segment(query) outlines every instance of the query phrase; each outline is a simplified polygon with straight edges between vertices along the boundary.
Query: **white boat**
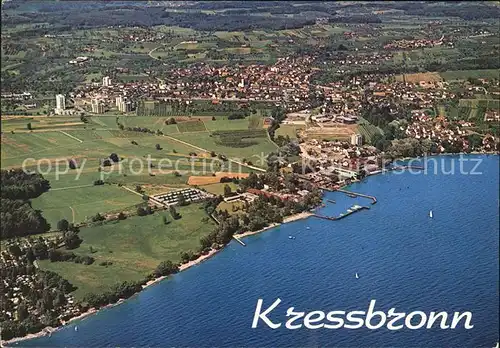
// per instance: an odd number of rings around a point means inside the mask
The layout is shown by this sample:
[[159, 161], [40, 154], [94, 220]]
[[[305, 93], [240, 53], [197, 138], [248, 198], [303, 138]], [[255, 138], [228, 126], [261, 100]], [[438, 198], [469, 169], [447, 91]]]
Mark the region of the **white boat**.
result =
[[433, 213], [431, 209], [429, 212], [429, 217], [432, 218], [433, 218]]
[[305, 228], [308, 230], [311, 228], [308, 226]]
[[356, 279], [359, 279], [359, 276], [357, 272], [355, 275]]
[[291, 239], [295, 239], [295, 237], [290, 235], [289, 236], [288, 238]]
[[78, 331], [78, 327], [76, 325], [75, 327], [75, 331]]

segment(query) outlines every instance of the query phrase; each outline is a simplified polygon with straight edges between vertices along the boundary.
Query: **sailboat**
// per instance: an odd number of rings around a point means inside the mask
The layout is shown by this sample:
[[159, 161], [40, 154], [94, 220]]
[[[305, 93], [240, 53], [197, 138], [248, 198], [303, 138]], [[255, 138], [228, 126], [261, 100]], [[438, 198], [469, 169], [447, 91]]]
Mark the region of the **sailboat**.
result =
[[359, 279], [359, 276], [357, 272], [355, 275], [356, 280], [357, 279]]
[[433, 218], [433, 213], [431, 209], [429, 212], [429, 217], [432, 218]]

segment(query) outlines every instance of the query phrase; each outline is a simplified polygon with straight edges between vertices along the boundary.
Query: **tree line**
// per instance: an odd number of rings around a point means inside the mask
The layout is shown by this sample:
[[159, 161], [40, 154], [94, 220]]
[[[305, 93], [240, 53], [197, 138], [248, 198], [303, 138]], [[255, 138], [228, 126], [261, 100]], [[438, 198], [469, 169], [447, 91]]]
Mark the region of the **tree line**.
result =
[[50, 186], [49, 182], [43, 178], [41, 174], [29, 174], [20, 169], [13, 170], [1, 170], [1, 202], [0, 213], [2, 224], [0, 238], [4, 239], [46, 232], [50, 229], [50, 225], [42, 215], [41, 211], [33, 209], [31, 205], [30, 199], [38, 197], [43, 193], [49, 190]]

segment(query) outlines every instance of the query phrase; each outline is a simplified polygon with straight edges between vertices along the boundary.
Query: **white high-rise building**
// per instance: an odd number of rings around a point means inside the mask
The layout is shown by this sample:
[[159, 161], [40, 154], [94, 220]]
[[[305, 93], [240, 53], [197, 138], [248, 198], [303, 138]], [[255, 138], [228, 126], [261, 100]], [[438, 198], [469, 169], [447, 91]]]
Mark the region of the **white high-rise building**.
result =
[[61, 111], [65, 109], [65, 96], [61, 94], [57, 94], [56, 97], [56, 110], [60, 110]]
[[91, 103], [92, 113], [99, 114], [100, 114], [104, 113], [104, 105], [100, 100], [96, 99], [92, 99]]
[[119, 108], [120, 108], [121, 103], [124, 101], [123, 98], [123, 96], [119, 96], [115, 98], [116, 102], [116, 107]]
[[112, 86], [111, 85], [111, 78], [108, 76], [104, 76], [106, 77], [103, 77], [102, 83], [104, 87]]
[[351, 135], [351, 145], [360, 146], [362, 145], [363, 141], [362, 135], [357, 133]]

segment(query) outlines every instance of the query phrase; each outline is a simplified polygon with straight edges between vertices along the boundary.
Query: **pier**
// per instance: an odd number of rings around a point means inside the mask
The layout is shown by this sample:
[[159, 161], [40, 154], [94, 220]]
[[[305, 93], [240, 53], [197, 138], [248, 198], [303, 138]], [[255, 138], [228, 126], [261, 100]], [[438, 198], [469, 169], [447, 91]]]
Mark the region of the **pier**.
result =
[[233, 239], [234, 239], [240, 244], [243, 246], [246, 246], [246, 244], [240, 239], [235, 235], [233, 235]]
[[318, 218], [332, 221], [336, 221], [346, 217], [359, 211], [371, 208], [367, 206], [363, 206], [355, 205], [349, 209], [346, 213], [343, 213], [338, 216], [334, 217], [317, 214], [312, 215]]
[[394, 166], [388, 170], [402, 170], [409, 169], [424, 170], [425, 168], [424, 166], [408, 165], [396, 165], [398, 166]]
[[326, 201], [333, 204], [336, 204], [336, 201], [334, 200], [327, 199]]
[[372, 200], [371, 205], [372, 203], [372, 205], [377, 203], [377, 200], [375, 196], [365, 195], [366, 194], [356, 193], [354, 192], [341, 189], [337, 189], [336, 191], [345, 193], [346, 194], [350, 196], [357, 196], [367, 198]]

